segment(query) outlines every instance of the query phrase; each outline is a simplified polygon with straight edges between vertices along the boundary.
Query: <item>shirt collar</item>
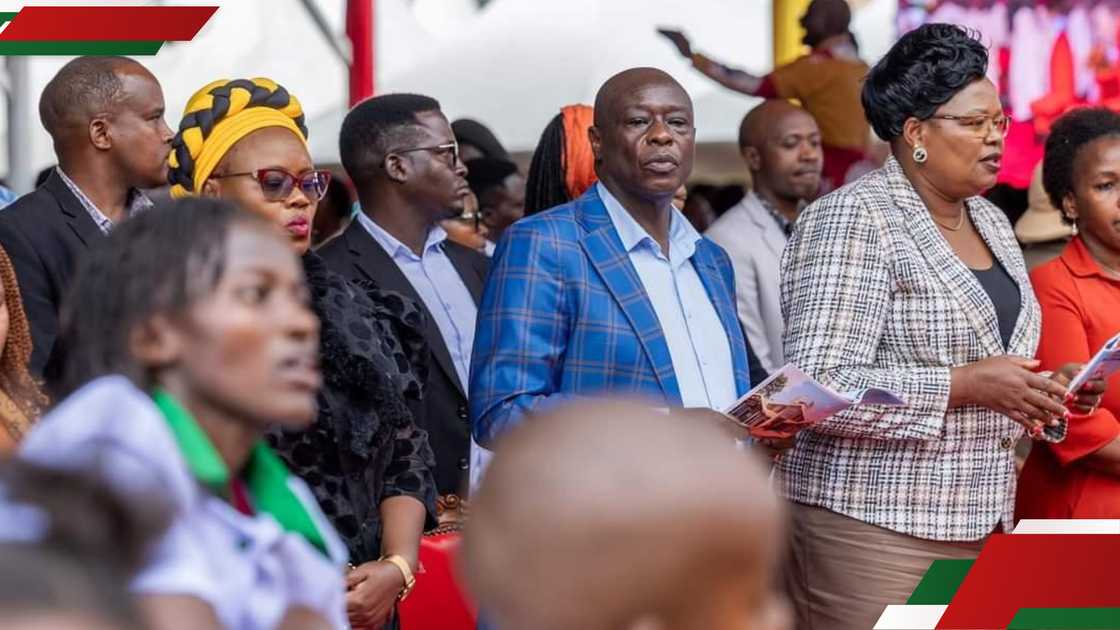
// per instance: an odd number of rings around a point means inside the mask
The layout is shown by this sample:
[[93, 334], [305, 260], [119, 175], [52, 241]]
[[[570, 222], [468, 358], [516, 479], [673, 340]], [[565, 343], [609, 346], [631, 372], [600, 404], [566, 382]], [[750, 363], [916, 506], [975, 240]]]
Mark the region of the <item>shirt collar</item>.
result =
[[[412, 250], [374, 221], [365, 212], [357, 212], [357, 220], [367, 231], [392, 257], [405, 256], [414, 259], [419, 258]], [[435, 248], [440, 248], [448, 236], [445, 230], [437, 224], [430, 231], [424, 247], [424, 254]]]
[[[59, 166], [55, 168], [64, 183], [75, 196], [103, 233], [108, 234], [114, 224], [93, 202]], [[139, 189], [130, 188], [126, 201], [126, 218], [154, 206], [153, 202]]]
[[[274, 517], [285, 530], [300, 535], [321, 552], [329, 556], [324, 537], [311, 513], [289, 486], [290, 474], [281, 459], [260, 439], [253, 447], [241, 477], [253, 499], [255, 508]], [[196, 480], [216, 495], [229, 499], [229, 486], [232, 475], [213, 443], [188, 410], [175, 398], [163, 390], [156, 390], [151, 397], [165, 420], [189, 469]]]
[[1060, 258], [1074, 276], [1087, 277], [1097, 276], [1109, 280], [1114, 280], [1105, 274], [1088, 250], [1080, 236], [1074, 236], [1061, 253]]
[[768, 213], [787, 237], [791, 235], [793, 226], [793, 222], [783, 215], [765, 198], [752, 191], [748, 195], [752, 196]]
[[[642, 227], [601, 182], [596, 182], [597, 191], [606, 208], [612, 223], [627, 253], [644, 244], [657, 254], [661, 253], [655, 239]], [[689, 259], [695, 252], [697, 243], [702, 237], [676, 207], [671, 207], [669, 238], [670, 248], [670, 259], [681, 261]]]

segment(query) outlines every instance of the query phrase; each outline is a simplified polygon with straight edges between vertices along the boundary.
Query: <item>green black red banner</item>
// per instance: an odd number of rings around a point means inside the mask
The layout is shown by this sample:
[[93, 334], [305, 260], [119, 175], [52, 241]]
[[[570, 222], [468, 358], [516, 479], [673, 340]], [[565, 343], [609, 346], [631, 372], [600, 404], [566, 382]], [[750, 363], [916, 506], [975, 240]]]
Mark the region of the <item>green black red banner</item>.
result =
[[[991, 536], [976, 560], [939, 560], [934, 563], [904, 606], [889, 606], [875, 626], [875, 630], [992, 630], [1113, 630], [1120, 629], [1120, 587], [1116, 576], [1120, 553], [1120, 534], [1019, 534]], [[1098, 521], [1112, 525], [1109, 529], [1120, 531], [1120, 522]]]
[[155, 55], [165, 41], [190, 41], [219, 7], [213, 6], [27, 6], [16, 12], [0, 12], [0, 55], [84, 55], [88, 54]]

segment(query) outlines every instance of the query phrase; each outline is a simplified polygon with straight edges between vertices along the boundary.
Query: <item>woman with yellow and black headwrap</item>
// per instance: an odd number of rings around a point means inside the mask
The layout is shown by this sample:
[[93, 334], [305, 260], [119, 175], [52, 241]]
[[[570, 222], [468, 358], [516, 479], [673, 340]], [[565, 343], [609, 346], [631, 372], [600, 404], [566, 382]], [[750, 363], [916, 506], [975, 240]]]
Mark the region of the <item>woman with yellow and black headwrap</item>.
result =
[[319, 257], [308, 249], [316, 205], [329, 183], [329, 172], [314, 169], [306, 143], [307, 131], [299, 101], [274, 81], [257, 78], [215, 81], [201, 88], [189, 101], [171, 150], [169, 179], [173, 196], [199, 195], [225, 198], [266, 217], [287, 231], [294, 249], [302, 255], [313, 307], [321, 322], [321, 365], [324, 377], [317, 422], [301, 435], [275, 430], [269, 440], [289, 466], [311, 486], [322, 508], [347, 543], [354, 568], [347, 577], [349, 615], [355, 627], [397, 627], [395, 604], [411, 587], [424, 522], [434, 523], [435, 485], [430, 471], [435, 462], [425, 432], [418, 428], [409, 407], [419, 408], [422, 378], [417, 371], [428, 351], [423, 338], [423, 314], [414, 301], [370, 284], [353, 283], [330, 271]]

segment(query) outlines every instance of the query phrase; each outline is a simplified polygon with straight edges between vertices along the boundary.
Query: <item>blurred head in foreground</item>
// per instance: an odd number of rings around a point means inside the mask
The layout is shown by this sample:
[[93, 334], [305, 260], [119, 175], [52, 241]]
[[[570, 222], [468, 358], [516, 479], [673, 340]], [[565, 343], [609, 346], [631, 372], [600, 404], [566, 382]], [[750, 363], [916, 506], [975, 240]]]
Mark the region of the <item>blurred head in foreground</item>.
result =
[[127, 591], [128, 583], [145, 562], [153, 542], [164, 531], [169, 515], [158, 497], [144, 497], [145, 501], [128, 501], [98, 479], [77, 473], [46, 469], [15, 459], [0, 460], [0, 627], [5, 630], [143, 628], [135, 603]]
[[763, 466], [738, 448], [725, 430], [703, 417], [669, 415], [632, 405], [599, 403], [572, 407], [540, 416], [515, 429], [499, 443], [497, 455], [472, 506], [472, 519], [464, 535], [463, 566], [471, 591], [501, 630], [542, 630], [580, 628], [587, 630], [780, 629], [788, 627], [786, 606], [772, 591], [773, 573], [781, 543], [782, 517], [778, 501], [768, 490]]

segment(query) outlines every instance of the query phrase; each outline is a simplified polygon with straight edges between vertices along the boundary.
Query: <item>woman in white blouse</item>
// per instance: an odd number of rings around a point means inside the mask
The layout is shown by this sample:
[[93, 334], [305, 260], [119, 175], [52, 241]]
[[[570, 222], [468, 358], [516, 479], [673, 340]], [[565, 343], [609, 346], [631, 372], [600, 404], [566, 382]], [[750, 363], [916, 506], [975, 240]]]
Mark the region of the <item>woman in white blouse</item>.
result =
[[261, 439], [267, 425], [302, 428], [313, 420], [318, 385], [318, 322], [307, 306], [308, 296], [301, 268], [284, 237], [264, 220], [218, 201], [193, 199], [156, 207], [122, 224], [84, 259], [62, 320], [63, 375], [56, 389], [67, 398], [30, 433], [21, 447], [21, 456], [45, 466], [75, 470], [104, 477], [115, 489], [134, 496], [163, 498], [171, 510], [171, 524], [131, 586], [152, 628], [345, 628], [343, 572], [345, 549], [323, 517], [305, 485], [288, 471]]

